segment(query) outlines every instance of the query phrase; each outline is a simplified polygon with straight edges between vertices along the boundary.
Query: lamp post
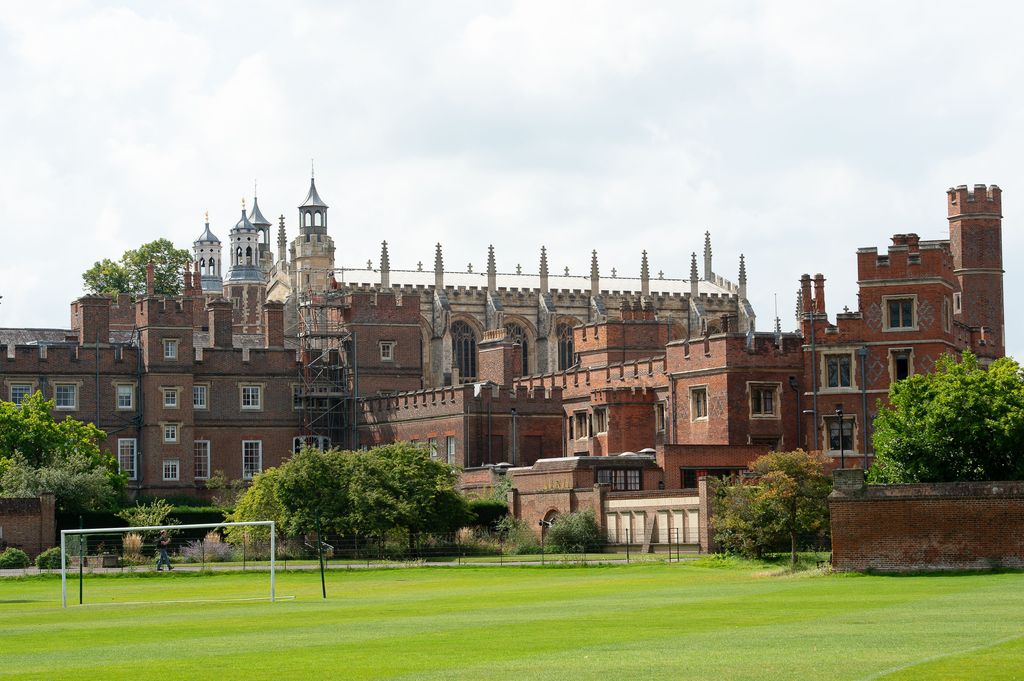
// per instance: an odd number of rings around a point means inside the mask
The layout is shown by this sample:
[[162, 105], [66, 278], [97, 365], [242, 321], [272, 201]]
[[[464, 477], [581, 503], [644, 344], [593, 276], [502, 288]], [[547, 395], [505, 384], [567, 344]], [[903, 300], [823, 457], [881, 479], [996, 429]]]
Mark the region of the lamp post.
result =
[[541, 528], [541, 551], [542, 565], [545, 561], [545, 530], [551, 527], [552, 521], [541, 519], [537, 522]]
[[835, 412], [836, 417], [838, 421], [838, 434], [841, 464], [841, 469], [845, 469], [844, 443], [843, 442], [843, 422], [844, 414], [842, 405], [837, 405]]

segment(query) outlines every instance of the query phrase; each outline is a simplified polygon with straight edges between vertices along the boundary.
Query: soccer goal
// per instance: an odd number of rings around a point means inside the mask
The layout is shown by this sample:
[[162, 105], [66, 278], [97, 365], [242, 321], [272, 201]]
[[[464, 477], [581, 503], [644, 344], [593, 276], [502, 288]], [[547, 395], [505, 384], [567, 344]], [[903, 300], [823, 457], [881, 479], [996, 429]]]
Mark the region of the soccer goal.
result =
[[[74, 529], [61, 531], [61, 575], [62, 607], [67, 608], [67, 580], [69, 549], [71, 554], [77, 556], [77, 568], [79, 576], [79, 603], [82, 604], [82, 577], [85, 567], [90, 539], [100, 537], [108, 538], [122, 547], [122, 554], [127, 546], [124, 539], [130, 535], [138, 537], [154, 536], [163, 530], [170, 532], [207, 529], [211, 531], [234, 527], [267, 527], [269, 531], [269, 601], [275, 601], [276, 544], [276, 527], [274, 521], [248, 521], [201, 524]], [[98, 559], [96, 567], [104, 567], [102, 560], [104, 556], [93, 556]], [[160, 546], [153, 541], [150, 546], [159, 555]], [[109, 556], [117, 562], [117, 556]], [[159, 559], [157, 569], [161, 568]], [[170, 570], [170, 561], [166, 564]], [[144, 557], [142, 561], [149, 562]]]

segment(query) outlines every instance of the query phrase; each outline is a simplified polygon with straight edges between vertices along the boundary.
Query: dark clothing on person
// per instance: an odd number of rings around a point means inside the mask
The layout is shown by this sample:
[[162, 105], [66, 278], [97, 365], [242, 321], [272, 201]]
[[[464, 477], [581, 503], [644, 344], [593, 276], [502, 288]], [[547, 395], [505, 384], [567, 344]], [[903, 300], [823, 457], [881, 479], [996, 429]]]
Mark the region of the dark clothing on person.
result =
[[173, 569], [167, 551], [170, 544], [170, 540], [168, 536], [162, 534], [157, 541], [157, 547], [159, 551], [159, 554], [156, 566], [157, 571], [161, 571], [162, 565], [166, 565], [168, 570], [169, 571]]

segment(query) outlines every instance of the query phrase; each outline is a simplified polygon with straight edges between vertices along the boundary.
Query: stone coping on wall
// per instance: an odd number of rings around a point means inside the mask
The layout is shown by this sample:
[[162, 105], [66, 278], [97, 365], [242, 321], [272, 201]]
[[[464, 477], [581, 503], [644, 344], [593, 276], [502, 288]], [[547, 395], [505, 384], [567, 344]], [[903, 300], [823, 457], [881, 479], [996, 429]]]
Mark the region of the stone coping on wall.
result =
[[1024, 481], [961, 481], [957, 482], [871, 485], [865, 483], [863, 469], [834, 470], [835, 487], [829, 498], [836, 500], [867, 500], [874, 501], [916, 499], [1008, 498], [1024, 498]]

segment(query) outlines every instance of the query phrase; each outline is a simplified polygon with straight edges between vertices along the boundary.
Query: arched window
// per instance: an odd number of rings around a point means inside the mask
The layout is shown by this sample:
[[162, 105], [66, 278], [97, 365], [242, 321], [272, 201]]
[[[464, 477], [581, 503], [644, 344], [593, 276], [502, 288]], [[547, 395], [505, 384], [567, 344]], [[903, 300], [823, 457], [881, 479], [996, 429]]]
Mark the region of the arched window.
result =
[[575, 357], [572, 327], [568, 324], [563, 323], [558, 325], [557, 329], [558, 355], [558, 369], [561, 371], [567, 370], [575, 364]]
[[201, 258], [200, 261], [200, 271], [201, 275], [205, 275], [206, 273], [206, 262], [205, 258]]
[[460, 380], [464, 382], [475, 381], [477, 376], [477, 343], [474, 331], [466, 322], [460, 320], [452, 323], [451, 328], [452, 341], [453, 345], [454, 363], [459, 372]]
[[520, 346], [521, 360], [521, 372], [519, 375], [529, 375], [528, 358], [528, 343], [525, 331], [520, 325], [514, 322], [505, 323], [505, 330], [508, 336], [512, 341]]
[[234, 262], [235, 265], [240, 265], [242, 261], [242, 250], [240, 246], [236, 250]]
[[252, 265], [252, 249], [251, 247], [247, 247], [245, 252], [246, 256], [246, 264], [248, 265]]
[[209, 261], [209, 274], [212, 276], [216, 276], [217, 272], [216, 273], [215, 260], [212, 256]]
[[304, 222], [306, 227], [308, 227], [312, 226], [312, 214], [310, 211], [306, 211], [304, 215]]
[[322, 226], [322, 213], [318, 210], [314, 215], [314, 226], [318, 227]]

